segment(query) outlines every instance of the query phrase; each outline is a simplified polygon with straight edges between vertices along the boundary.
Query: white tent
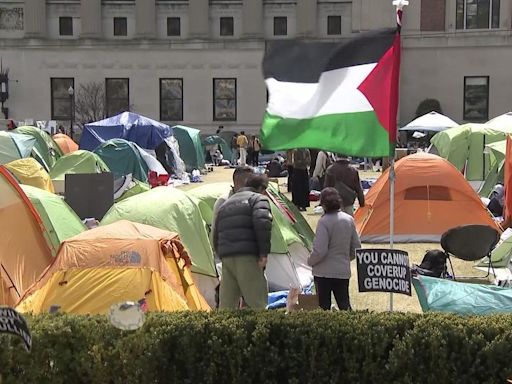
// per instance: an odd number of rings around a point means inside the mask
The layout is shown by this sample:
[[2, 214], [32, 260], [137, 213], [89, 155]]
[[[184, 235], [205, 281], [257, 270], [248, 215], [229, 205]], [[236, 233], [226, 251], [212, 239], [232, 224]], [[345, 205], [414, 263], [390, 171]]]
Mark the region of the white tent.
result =
[[415, 119], [408, 124], [404, 127], [399, 129], [402, 131], [426, 131], [437, 132], [442, 131], [446, 129], [454, 127], [458, 125], [457, 123], [448, 117], [433, 111], [426, 114]]
[[507, 112], [488, 121], [487, 124], [491, 126], [492, 128], [503, 129], [512, 129], [512, 112]]

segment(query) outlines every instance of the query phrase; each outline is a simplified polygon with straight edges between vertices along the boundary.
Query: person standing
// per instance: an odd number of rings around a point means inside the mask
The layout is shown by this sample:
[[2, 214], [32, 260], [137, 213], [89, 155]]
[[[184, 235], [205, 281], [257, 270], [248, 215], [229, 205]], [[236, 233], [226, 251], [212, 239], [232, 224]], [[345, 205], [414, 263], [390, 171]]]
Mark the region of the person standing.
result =
[[351, 275], [350, 261], [355, 257], [355, 249], [362, 247], [356, 230], [353, 218], [341, 210], [341, 199], [336, 189], [328, 187], [321, 191], [320, 203], [325, 212], [318, 222], [312, 252], [307, 261], [312, 268], [316, 290], [321, 308], [327, 310], [331, 308], [331, 295], [334, 294], [339, 310], [351, 310], [349, 295], [349, 282]]
[[293, 168], [292, 193], [292, 202], [298, 207], [300, 211], [305, 211], [310, 204], [309, 199], [310, 188], [309, 187], [309, 176], [308, 169], [310, 165], [310, 154], [308, 149], [295, 149], [292, 154]]
[[238, 135], [236, 132], [232, 137], [231, 141], [231, 145], [232, 155], [231, 164], [236, 166], [238, 162], [239, 155], [238, 144], [237, 146]]
[[286, 166], [288, 171], [287, 190], [289, 193], [292, 191], [293, 175], [293, 150], [287, 150], [286, 153]]
[[317, 155], [314, 170], [312, 174], [312, 177], [316, 185], [320, 188], [319, 190], [323, 189], [325, 182], [325, 176], [327, 168], [332, 164], [332, 155], [325, 151], [320, 151]]
[[261, 149], [261, 143], [259, 139], [259, 138], [254, 135], [253, 135], [251, 140], [252, 154], [251, 164], [256, 167], [260, 166], [259, 165], [259, 156]]
[[271, 247], [272, 215], [269, 201], [263, 194], [268, 186], [268, 178], [261, 174], [254, 174], [247, 179], [246, 186], [235, 193], [220, 207], [216, 219], [213, 236], [213, 243], [215, 254], [222, 260], [222, 274], [220, 286], [220, 309], [238, 309], [241, 296], [247, 306], [254, 309], [265, 309], [268, 301], [268, 290], [267, 281], [264, 273]]
[[324, 187], [334, 187], [338, 192], [342, 201], [342, 210], [349, 215], [353, 215], [353, 205], [357, 196], [360, 208], [365, 206], [365, 199], [358, 172], [355, 168], [350, 165], [350, 161], [345, 155], [338, 155], [338, 156], [335, 162], [327, 168]]
[[241, 131], [241, 132], [237, 139], [237, 146], [239, 150], [240, 156], [240, 166], [246, 166], [247, 164], [247, 156], [248, 140], [246, 136], [244, 131]]

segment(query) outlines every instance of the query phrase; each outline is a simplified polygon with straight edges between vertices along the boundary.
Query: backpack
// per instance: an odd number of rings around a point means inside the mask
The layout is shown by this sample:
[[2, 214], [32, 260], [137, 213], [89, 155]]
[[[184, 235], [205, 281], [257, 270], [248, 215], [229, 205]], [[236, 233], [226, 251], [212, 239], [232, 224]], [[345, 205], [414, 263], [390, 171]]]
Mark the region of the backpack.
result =
[[341, 198], [344, 207], [353, 205], [357, 196], [357, 193], [351, 188], [341, 181], [336, 181], [335, 186], [334, 188], [337, 190]]

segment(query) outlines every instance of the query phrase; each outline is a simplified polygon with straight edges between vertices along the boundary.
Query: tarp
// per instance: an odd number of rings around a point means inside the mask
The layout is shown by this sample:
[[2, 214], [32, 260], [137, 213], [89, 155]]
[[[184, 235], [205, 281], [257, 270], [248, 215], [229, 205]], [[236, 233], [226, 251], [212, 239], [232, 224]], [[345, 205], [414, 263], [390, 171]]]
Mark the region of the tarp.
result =
[[79, 149], [78, 144], [77, 144], [68, 136], [65, 134], [60, 133], [53, 135], [53, 137], [52, 137], [59, 147], [63, 153], [64, 154], [70, 153], [75, 151]]
[[208, 146], [218, 145], [223, 155], [223, 158], [229, 161], [232, 159], [232, 152], [230, 146], [222, 137], [215, 135], [210, 135], [212, 136], [207, 136], [203, 138], [202, 139], [202, 143], [206, 150]]
[[404, 127], [400, 128], [400, 131], [422, 131], [437, 132], [442, 131], [459, 125], [454, 121], [448, 117], [439, 113], [433, 111], [426, 114], [415, 119], [408, 124]]
[[54, 180], [65, 180], [65, 174], [94, 173], [110, 172], [108, 167], [99, 156], [92, 152], [81, 150], [79, 150], [61, 157], [50, 172], [50, 177]]
[[30, 156], [33, 148], [36, 142], [35, 138], [31, 136], [23, 134], [19, 134], [11, 132], [0, 131], [0, 165], [8, 163], [12, 161], [16, 160]]
[[32, 285], [52, 260], [52, 255], [45, 239], [43, 223], [37, 212], [14, 178], [4, 167], [0, 165], [0, 274], [1, 287], [0, 292], [0, 305], [14, 305], [24, 291]]
[[172, 136], [173, 130], [167, 125], [143, 116], [130, 112], [124, 112], [120, 114], [103, 120], [85, 125], [80, 142], [80, 149], [84, 149], [92, 151], [105, 141], [116, 138], [119, 138], [136, 143], [143, 148], [153, 150], [168, 137]]
[[47, 240], [53, 256], [55, 256], [62, 241], [79, 234], [87, 229], [75, 212], [70, 208], [62, 198], [52, 193], [26, 185], [22, 185], [21, 187], [38, 213], [41, 219], [47, 234]]
[[179, 145], [179, 153], [180, 157], [185, 163], [187, 172], [190, 172], [195, 169], [201, 169], [205, 167], [205, 163], [204, 150], [201, 143], [200, 135], [200, 131], [196, 129], [180, 125], [173, 126], [174, 135], [178, 141]]
[[[276, 204], [274, 199], [270, 196], [273, 219], [271, 242], [271, 252], [269, 256], [266, 274], [270, 290], [288, 289], [291, 287], [304, 287], [310, 284], [312, 280], [311, 268], [307, 264], [307, 258], [310, 252], [312, 241], [314, 234], [306, 221], [307, 230], [305, 229], [300, 232], [301, 228], [297, 226], [298, 220], [294, 220], [294, 214], [286, 208], [288, 199], [282, 195], [282, 204]], [[203, 217], [207, 224], [211, 228], [213, 217], [213, 208], [216, 201], [219, 197], [228, 194], [231, 189], [230, 183], [215, 183], [197, 187], [187, 192], [197, 200]], [[277, 186], [271, 185], [268, 192], [273, 191], [276, 196], [281, 196], [277, 190]]]
[[504, 130], [508, 131], [512, 130], [512, 112], [508, 112], [504, 114], [496, 117], [488, 121], [486, 124], [494, 128], [502, 131]]
[[489, 285], [457, 282], [450, 280], [423, 276], [413, 277], [413, 283], [423, 312], [428, 312], [433, 311], [440, 312], [455, 313], [463, 315], [483, 315], [501, 313], [512, 313], [512, 289]]
[[[452, 164], [438, 156], [425, 153], [418, 153], [402, 158], [396, 162], [394, 238], [395, 242], [439, 242], [442, 234], [447, 230], [460, 225], [475, 224], [487, 225], [500, 230], [481, 201], [479, 197], [462, 175]], [[356, 210], [354, 218], [362, 242], [384, 243], [389, 242], [389, 202], [390, 198], [389, 169], [384, 172], [370, 189], [366, 196], [365, 206]]]
[[13, 161], [5, 165], [5, 166], [15, 177], [19, 183], [32, 186], [53, 193], [55, 192], [51, 178], [41, 164], [32, 158], [25, 158]]
[[43, 313], [48, 311], [51, 305], [59, 305], [62, 312], [78, 314], [106, 314], [112, 304], [128, 301], [137, 301], [144, 298], [150, 311], [171, 311], [193, 309], [209, 310], [208, 306], [197, 289], [186, 265], [188, 257], [177, 235], [157, 228], [125, 221], [120, 221], [111, 225], [98, 227], [64, 241], [55, 260], [36, 283], [25, 293], [17, 308], [21, 312]]
[[135, 144], [122, 139], [112, 139], [103, 143], [97, 148], [94, 151], [105, 163], [113, 174], [115, 178], [118, 178], [130, 174], [136, 179], [148, 183], [148, 177], [149, 167]]
[[41, 161], [46, 170], [48, 171], [52, 169], [56, 162], [63, 154], [60, 148], [57, 144], [47, 132], [32, 126], [22, 126], [15, 129], [13, 132], [24, 134], [34, 137], [36, 141], [34, 147], [35, 152], [33, 156], [36, 160]]
[[464, 172], [465, 176], [468, 181], [481, 181], [485, 179], [491, 167], [489, 156], [484, 150], [485, 146], [491, 143], [504, 140], [507, 133], [512, 133], [512, 128], [508, 129], [498, 129], [485, 124], [467, 124], [452, 128], [436, 134], [431, 140], [431, 143], [435, 146], [440, 156], [448, 160], [458, 169]]

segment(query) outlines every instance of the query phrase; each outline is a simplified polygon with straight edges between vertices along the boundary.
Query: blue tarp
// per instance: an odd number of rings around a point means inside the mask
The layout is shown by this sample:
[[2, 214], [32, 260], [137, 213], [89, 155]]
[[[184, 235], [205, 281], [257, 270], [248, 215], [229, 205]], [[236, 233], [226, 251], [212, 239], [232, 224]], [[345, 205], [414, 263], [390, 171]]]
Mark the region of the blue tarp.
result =
[[[284, 290], [282, 291], [270, 292], [268, 295], [268, 302], [267, 309], [273, 309], [284, 308], [286, 307], [289, 290]], [[310, 285], [302, 289], [301, 294], [313, 294], [313, 289], [314, 283], [311, 283]]]
[[143, 148], [153, 150], [167, 138], [173, 135], [172, 128], [167, 125], [140, 115], [130, 112], [124, 112], [120, 114], [103, 120], [85, 125], [80, 142], [80, 149], [92, 151], [104, 142], [111, 139], [120, 138], [135, 143]]

